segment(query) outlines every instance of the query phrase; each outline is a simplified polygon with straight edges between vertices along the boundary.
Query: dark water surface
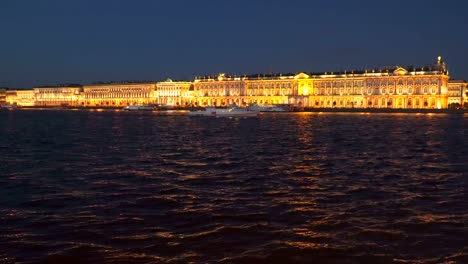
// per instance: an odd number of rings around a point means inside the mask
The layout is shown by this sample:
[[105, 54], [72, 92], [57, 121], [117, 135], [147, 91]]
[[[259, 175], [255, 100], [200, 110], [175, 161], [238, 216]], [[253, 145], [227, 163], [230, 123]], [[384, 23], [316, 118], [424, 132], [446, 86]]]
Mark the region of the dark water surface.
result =
[[239, 119], [192, 117], [181, 114], [68, 111], [2, 111], [0, 119], [0, 263], [317, 263], [468, 263], [468, 116], [440, 114], [321, 114], [293, 113], [263, 114], [257, 118]]

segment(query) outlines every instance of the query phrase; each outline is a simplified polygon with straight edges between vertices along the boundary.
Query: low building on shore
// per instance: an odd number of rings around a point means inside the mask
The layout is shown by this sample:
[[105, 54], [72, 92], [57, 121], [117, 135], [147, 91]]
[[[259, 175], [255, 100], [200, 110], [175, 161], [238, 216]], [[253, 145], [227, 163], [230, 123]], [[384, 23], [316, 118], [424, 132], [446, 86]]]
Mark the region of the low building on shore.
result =
[[35, 105], [35, 101], [34, 90], [30, 89], [31, 90], [16, 90], [16, 95], [15, 104], [17, 104], [19, 106], [26, 106], [30, 107]]
[[83, 94], [81, 98], [81, 104], [84, 106], [117, 107], [138, 104], [156, 104], [155, 92], [157, 83], [151, 82], [144, 83], [111, 83], [87, 85], [83, 86]]
[[174, 106], [190, 106], [194, 104], [193, 93], [194, 86], [192, 82], [188, 81], [174, 81], [170, 79], [165, 80], [167, 81], [161, 82], [156, 83], [155, 97], [157, 105]]
[[455, 108], [462, 107], [464, 103], [464, 101], [466, 97], [466, 89], [467, 85], [466, 81], [462, 80], [449, 80], [448, 86], [448, 90], [447, 94], [448, 98], [448, 107], [451, 108]]
[[34, 106], [35, 102], [34, 92], [31, 88], [30, 90], [24, 89], [16, 89], [14, 90], [6, 90], [5, 93], [5, 100], [3, 104], [15, 105], [20, 106]]
[[60, 86], [44, 87], [40, 87], [34, 88], [35, 104], [37, 106], [49, 107], [60, 106], [79, 106], [81, 105], [83, 89], [80, 85], [71, 85], [69, 86]]
[[16, 90], [8, 89], [5, 93], [5, 103], [8, 104], [12, 105], [17, 104], [17, 92]]
[[8, 88], [4, 87], [0, 87], [0, 106], [5, 105], [6, 103], [6, 92]]

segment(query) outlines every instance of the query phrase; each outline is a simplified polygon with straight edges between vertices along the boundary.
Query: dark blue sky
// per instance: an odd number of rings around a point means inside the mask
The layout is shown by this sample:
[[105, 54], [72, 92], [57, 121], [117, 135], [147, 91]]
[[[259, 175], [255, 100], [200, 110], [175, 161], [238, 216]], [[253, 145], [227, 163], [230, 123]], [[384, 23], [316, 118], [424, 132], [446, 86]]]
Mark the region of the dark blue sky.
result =
[[361, 69], [391, 65], [407, 65], [422, 66], [435, 62], [438, 55], [442, 55], [448, 66], [453, 78], [468, 79], [468, 4], [464, 1], [320, 1], [293, 0], [287, 1], [265, 0], [212, 1], [208, 0], [189, 1], [175, 0], [168, 1], [134, 0], [0, 0], [0, 85], [15, 88], [30, 88], [34, 86], [65, 83], [89, 83], [97, 81], [187, 79], [199, 75], [225, 72], [234, 74], [265, 73], [271, 72], [330, 71]]

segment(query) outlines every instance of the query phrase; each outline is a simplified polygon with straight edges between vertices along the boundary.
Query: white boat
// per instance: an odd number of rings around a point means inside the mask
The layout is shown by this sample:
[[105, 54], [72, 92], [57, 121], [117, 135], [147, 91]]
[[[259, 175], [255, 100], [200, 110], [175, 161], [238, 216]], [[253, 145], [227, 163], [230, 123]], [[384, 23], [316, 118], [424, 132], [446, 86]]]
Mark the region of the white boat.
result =
[[284, 107], [273, 105], [261, 105], [255, 104], [250, 106], [249, 105], [249, 109], [254, 111], [265, 112], [287, 112], [290, 110], [288, 110]]
[[151, 105], [128, 105], [123, 108], [124, 111], [150, 111], [155, 110], [155, 107]]
[[203, 110], [191, 111], [187, 114], [190, 116], [203, 116], [224, 117], [254, 117], [258, 115], [260, 111], [251, 110], [247, 108], [241, 108], [234, 106], [230, 106], [226, 108], [207, 107]]
[[19, 107], [17, 105], [13, 104], [7, 104], [0, 107], [2, 109], [18, 109]]

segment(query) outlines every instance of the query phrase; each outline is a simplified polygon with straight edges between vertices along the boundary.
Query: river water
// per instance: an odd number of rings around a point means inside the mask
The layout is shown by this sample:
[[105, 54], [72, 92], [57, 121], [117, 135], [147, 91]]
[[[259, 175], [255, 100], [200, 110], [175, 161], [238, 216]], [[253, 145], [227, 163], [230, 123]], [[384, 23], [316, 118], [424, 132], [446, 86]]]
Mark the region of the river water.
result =
[[0, 263], [415, 263], [468, 263], [468, 116], [461, 114], [436, 114], [282, 113], [261, 114], [258, 118], [227, 118], [189, 117], [184, 113], [156, 112], [134, 113], [107, 111], [55, 111], [19, 110], [0, 112]]

